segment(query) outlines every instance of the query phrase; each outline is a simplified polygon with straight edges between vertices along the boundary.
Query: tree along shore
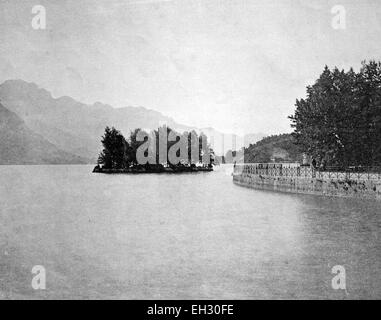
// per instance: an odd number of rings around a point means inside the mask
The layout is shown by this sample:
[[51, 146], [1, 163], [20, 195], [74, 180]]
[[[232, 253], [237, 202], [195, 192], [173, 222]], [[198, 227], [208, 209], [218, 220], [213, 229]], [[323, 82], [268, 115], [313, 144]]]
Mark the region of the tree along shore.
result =
[[291, 127], [295, 130], [290, 134], [277, 135], [267, 137], [256, 143], [237, 151], [228, 151], [223, 160], [230, 162], [260, 163], [267, 162], [302, 162], [304, 157], [312, 165], [320, 169], [331, 167], [341, 171], [353, 171], [353, 168], [361, 171], [363, 167], [370, 171], [378, 170], [381, 165], [381, 62], [372, 61], [368, 62], [363, 61], [359, 71], [355, 72], [352, 68], [346, 71], [335, 68], [331, 70], [326, 66], [316, 82], [306, 88], [306, 98], [296, 100], [294, 115], [290, 115]]

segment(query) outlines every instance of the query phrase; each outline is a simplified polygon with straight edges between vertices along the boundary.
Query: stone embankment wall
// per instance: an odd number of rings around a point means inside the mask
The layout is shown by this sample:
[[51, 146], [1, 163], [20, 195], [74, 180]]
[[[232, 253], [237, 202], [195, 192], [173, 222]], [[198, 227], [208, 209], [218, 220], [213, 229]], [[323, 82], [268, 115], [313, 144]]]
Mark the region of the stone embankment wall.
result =
[[360, 174], [336, 172], [317, 172], [308, 167], [282, 167], [274, 168], [268, 167], [264, 168], [254, 164], [252, 165], [242, 165], [235, 168], [233, 175], [233, 180], [235, 184], [256, 189], [308, 194], [332, 196], [370, 198], [381, 200], [381, 174], [363, 173]]

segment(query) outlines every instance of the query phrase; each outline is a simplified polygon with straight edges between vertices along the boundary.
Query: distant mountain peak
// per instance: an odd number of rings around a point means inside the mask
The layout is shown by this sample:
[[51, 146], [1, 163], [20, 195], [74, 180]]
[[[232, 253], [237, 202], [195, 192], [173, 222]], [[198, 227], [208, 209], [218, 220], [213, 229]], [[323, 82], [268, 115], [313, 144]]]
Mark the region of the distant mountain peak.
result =
[[21, 91], [33, 92], [37, 92], [41, 93], [50, 97], [52, 97], [51, 93], [45, 89], [40, 87], [36, 84], [32, 82], [28, 82], [24, 80], [18, 79], [12, 79], [4, 81], [0, 86], [5, 87], [13, 89], [17, 89]]
[[61, 150], [41, 136], [28, 128], [23, 120], [18, 117], [15, 113], [9, 110], [0, 103], [0, 164], [71, 164], [86, 163], [89, 161], [85, 159]]
[[62, 96], [57, 98], [56, 99], [56, 100], [66, 103], [79, 103], [71, 97], [67, 96]]

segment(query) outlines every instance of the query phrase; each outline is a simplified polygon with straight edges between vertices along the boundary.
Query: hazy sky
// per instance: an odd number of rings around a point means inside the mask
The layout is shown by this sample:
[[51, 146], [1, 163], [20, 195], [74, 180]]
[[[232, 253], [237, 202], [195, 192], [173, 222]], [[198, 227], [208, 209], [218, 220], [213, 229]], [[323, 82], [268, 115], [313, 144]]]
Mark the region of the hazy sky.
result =
[[[99, 101], [118, 107], [133, 105], [155, 109], [185, 124], [201, 127], [212, 126], [222, 131], [242, 133], [257, 132], [273, 133], [290, 131], [288, 117], [293, 112], [295, 99], [304, 96], [306, 86], [315, 80], [325, 65], [358, 69], [362, 59], [381, 59], [381, 1], [349, 1], [295, 0], [291, 1], [221, 0], [169, 0], [165, 1], [135, 0], [31, 0], [0, 0], [0, 81], [17, 78], [36, 83], [52, 92], [55, 97], [66, 95], [87, 103]], [[45, 5], [47, 13], [47, 30], [34, 30], [31, 25], [33, 5]], [[346, 30], [336, 30], [331, 26], [332, 17], [331, 8], [338, 3], [346, 8]]]

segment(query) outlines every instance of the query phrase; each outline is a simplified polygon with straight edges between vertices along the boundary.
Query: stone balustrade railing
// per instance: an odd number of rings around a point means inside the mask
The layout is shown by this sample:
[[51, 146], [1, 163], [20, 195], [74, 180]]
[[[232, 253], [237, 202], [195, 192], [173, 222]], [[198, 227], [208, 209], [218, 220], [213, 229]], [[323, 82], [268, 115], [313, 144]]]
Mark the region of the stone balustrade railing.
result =
[[234, 174], [247, 175], [245, 174], [277, 177], [291, 177], [311, 178], [326, 179], [349, 180], [381, 180], [381, 170], [373, 170], [365, 168], [361, 170], [338, 170], [330, 169], [326, 170], [316, 169], [308, 165], [304, 166], [297, 163], [249, 163], [247, 164], [236, 164], [234, 168]]

